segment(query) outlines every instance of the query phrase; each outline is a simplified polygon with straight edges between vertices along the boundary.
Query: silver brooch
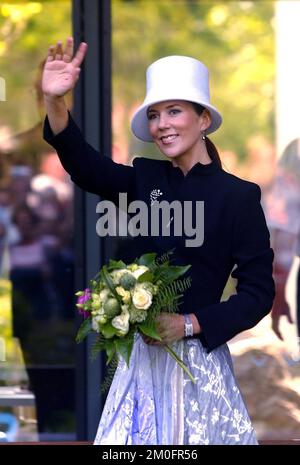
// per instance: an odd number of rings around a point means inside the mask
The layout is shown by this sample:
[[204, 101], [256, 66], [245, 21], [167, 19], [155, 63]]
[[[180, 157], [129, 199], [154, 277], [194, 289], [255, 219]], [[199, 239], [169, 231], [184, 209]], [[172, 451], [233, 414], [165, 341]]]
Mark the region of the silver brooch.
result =
[[156, 200], [157, 202], [158, 197], [159, 197], [163, 194], [160, 189], [155, 189], [151, 191], [150, 196], [151, 206], [153, 205]]

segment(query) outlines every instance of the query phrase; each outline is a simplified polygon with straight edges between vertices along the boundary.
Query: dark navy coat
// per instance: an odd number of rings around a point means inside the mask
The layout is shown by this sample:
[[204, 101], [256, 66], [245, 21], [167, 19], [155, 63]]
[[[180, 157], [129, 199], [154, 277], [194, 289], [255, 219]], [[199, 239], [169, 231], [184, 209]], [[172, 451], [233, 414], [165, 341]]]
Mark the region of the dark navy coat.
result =
[[[162, 194], [157, 201], [204, 201], [204, 241], [200, 247], [186, 247], [186, 235], [179, 236], [137, 237], [133, 240], [132, 259], [146, 252], [156, 252], [160, 254], [174, 248], [174, 264], [192, 265], [189, 272], [192, 279], [192, 287], [185, 293], [184, 300], [180, 307], [181, 313], [194, 313], [197, 317], [203, 332], [199, 336], [204, 346], [210, 351], [229, 340], [240, 332], [256, 325], [271, 309], [274, 296], [274, 283], [272, 277], [273, 252], [269, 242], [269, 235], [260, 201], [260, 188], [255, 184], [241, 179], [224, 171], [215, 160], [206, 165], [198, 163], [185, 176], [179, 168], [175, 168], [168, 160], [164, 161], [141, 158], [135, 158], [132, 166], [121, 165], [100, 154], [85, 141], [79, 129], [70, 116], [69, 125], [59, 135], [53, 136], [47, 118], [45, 122], [44, 137], [56, 150], [65, 169], [71, 176], [73, 182], [86, 191], [94, 193], [117, 204], [119, 199], [119, 193], [128, 193], [128, 202], [135, 200], [142, 200], [148, 204], [150, 211], [151, 198], [150, 194], [159, 189]], [[230, 273], [237, 279], [237, 293], [224, 302], [219, 302]]]

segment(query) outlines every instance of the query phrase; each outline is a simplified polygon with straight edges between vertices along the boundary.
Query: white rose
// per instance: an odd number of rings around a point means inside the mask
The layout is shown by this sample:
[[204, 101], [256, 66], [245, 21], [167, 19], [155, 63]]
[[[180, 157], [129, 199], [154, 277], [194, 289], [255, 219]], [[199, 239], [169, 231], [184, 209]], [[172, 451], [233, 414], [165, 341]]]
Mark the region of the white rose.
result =
[[128, 333], [129, 329], [129, 318], [130, 316], [128, 311], [126, 310], [119, 315], [113, 318], [111, 321], [112, 326], [116, 328], [118, 330], [117, 332], [118, 336], [124, 336]]
[[143, 287], [138, 287], [136, 286], [133, 292], [132, 299], [133, 304], [137, 309], [146, 310], [151, 306], [152, 302], [152, 294], [148, 291], [142, 288]]
[[132, 272], [133, 276], [137, 279], [138, 279], [140, 275], [141, 275], [147, 271], [149, 271], [149, 268], [143, 265], [140, 265], [136, 270]]

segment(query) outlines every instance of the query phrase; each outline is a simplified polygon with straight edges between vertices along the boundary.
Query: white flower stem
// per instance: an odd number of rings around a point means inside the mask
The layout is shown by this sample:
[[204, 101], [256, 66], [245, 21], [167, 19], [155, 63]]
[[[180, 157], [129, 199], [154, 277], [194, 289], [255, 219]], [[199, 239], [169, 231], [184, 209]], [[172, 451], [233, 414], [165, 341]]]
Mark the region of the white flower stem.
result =
[[194, 384], [196, 384], [196, 380], [195, 379], [190, 372], [186, 366], [183, 362], [173, 350], [168, 346], [164, 346], [165, 349], [174, 359], [186, 373]]

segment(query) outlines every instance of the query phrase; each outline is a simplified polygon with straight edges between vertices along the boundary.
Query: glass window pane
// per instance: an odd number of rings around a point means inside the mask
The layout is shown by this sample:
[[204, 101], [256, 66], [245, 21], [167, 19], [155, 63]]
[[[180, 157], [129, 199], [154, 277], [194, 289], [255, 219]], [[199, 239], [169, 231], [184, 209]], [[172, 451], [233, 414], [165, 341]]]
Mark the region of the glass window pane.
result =
[[0, 2], [0, 70], [6, 84], [6, 101], [0, 101], [0, 263], [1, 268], [0, 293], [0, 441], [55, 441], [75, 439], [75, 364], [73, 278], [73, 188], [55, 153], [42, 139], [42, 124], [44, 112], [41, 90], [41, 70], [49, 45], [59, 39], [65, 39], [71, 32], [71, 0], [46, 2]]

